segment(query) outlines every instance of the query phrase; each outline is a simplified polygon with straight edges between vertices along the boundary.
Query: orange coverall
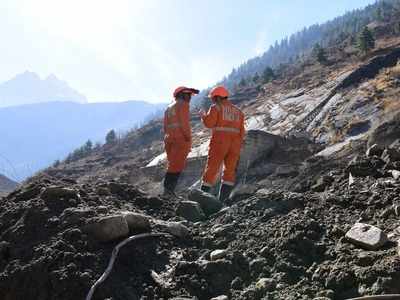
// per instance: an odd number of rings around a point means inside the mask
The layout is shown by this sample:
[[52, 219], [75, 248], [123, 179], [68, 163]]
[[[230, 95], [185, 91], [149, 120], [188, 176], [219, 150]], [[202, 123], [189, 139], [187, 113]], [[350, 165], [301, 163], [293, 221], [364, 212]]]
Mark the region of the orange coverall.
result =
[[210, 108], [208, 113], [203, 116], [202, 120], [205, 126], [212, 129], [212, 135], [209, 146], [207, 166], [203, 175], [203, 185], [212, 187], [215, 183], [222, 164], [224, 164], [224, 168], [222, 180], [224, 184], [233, 186], [235, 182], [236, 168], [239, 159], [241, 147], [245, 134], [244, 121], [244, 114], [226, 98], [219, 103], [213, 104]]
[[192, 139], [191, 137], [190, 114], [190, 107], [189, 102], [181, 100], [176, 100], [175, 102], [169, 105], [164, 114], [164, 131], [165, 135], [164, 142], [168, 163], [167, 173], [181, 173], [185, 167], [187, 157], [191, 149], [191, 143]]

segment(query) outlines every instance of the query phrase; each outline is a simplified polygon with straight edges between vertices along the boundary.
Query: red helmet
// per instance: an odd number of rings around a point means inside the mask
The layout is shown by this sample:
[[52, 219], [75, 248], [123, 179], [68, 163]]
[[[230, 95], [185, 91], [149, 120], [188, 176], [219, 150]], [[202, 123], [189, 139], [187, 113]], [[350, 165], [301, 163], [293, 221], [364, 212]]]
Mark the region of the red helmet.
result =
[[229, 92], [228, 91], [225, 87], [221, 86], [217, 86], [212, 89], [209, 94], [209, 98], [211, 98], [211, 99], [217, 96], [221, 97], [222, 98], [227, 98], [229, 96]]
[[174, 99], [175, 98], [177, 97], [179, 93], [185, 93], [194, 94], [198, 94], [199, 92], [199, 90], [193, 88], [189, 88], [184, 86], [179, 86], [181, 87], [176, 88], [173, 94]]

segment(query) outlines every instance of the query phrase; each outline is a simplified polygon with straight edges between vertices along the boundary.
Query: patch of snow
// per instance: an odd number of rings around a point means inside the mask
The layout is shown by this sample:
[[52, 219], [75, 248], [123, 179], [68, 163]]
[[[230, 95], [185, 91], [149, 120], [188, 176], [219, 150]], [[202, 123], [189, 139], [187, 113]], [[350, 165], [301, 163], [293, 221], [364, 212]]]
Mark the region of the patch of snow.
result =
[[[191, 152], [189, 153], [188, 158], [193, 158], [205, 156], [208, 154], [208, 148], [209, 142], [207, 141], [196, 147], [192, 148]], [[146, 167], [151, 167], [160, 165], [164, 163], [167, 159], [166, 153], [164, 151], [163, 153], [155, 157], [151, 162], [146, 165]]]
[[146, 167], [149, 167], [156, 166], [164, 162], [165, 160], [166, 162], [166, 154], [164, 151], [163, 153], [155, 157], [151, 162], [146, 165]]
[[284, 119], [287, 115], [288, 113], [283, 110], [280, 106], [279, 104], [275, 104], [270, 111], [270, 115], [273, 120], [275, 120]]
[[246, 130], [260, 130], [264, 128], [265, 127], [263, 119], [264, 119], [264, 116], [252, 116], [246, 120]]

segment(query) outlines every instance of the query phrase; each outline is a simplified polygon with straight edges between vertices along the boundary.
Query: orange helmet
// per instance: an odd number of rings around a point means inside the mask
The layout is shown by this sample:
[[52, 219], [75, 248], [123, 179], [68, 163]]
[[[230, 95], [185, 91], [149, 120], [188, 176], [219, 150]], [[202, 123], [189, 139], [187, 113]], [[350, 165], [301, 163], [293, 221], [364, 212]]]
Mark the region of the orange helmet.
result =
[[212, 89], [209, 94], [209, 98], [213, 99], [211, 98], [218, 96], [223, 98], [227, 98], [229, 96], [229, 92], [228, 91], [225, 87], [221, 86], [217, 86]]
[[184, 86], [179, 86], [181, 87], [176, 88], [173, 94], [173, 96], [174, 98], [178, 96], [179, 93], [185, 93], [194, 94], [198, 94], [199, 92], [199, 90], [193, 88], [189, 88]]

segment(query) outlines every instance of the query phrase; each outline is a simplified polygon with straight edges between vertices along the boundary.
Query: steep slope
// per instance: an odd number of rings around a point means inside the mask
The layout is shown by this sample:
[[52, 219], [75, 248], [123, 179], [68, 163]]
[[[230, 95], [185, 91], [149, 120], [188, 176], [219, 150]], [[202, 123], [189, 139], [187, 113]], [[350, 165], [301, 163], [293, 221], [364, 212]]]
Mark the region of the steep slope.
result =
[[[268, 152], [269, 142], [265, 140], [263, 132], [286, 137], [289, 142], [281, 141], [281, 148], [291, 150], [289, 157], [294, 153], [300, 153], [298, 143], [317, 143], [310, 152], [321, 151], [321, 147], [327, 150], [320, 155], [333, 152], [350, 145], [352, 141], [359, 140], [365, 143], [373, 129], [390, 116], [400, 111], [396, 95], [400, 88], [397, 62], [400, 57], [400, 44], [397, 38], [377, 40], [377, 49], [366, 56], [353, 56], [349, 59], [332, 56], [330, 65], [325, 66], [311, 61], [302, 66], [294, 65], [285, 72], [277, 79], [256, 89], [247, 88], [233, 96], [232, 100], [240, 106], [246, 115], [246, 128], [251, 134], [243, 150], [241, 162], [243, 174], [254, 174], [257, 179], [275, 172], [281, 173], [283, 169], [297, 173], [305, 156], [296, 157], [285, 164], [283, 158], [281, 164], [271, 163], [263, 167], [254, 168], [260, 158], [257, 149], [267, 155], [274, 155]], [[118, 144], [98, 151], [92, 157], [67, 165], [63, 164], [50, 172], [68, 172], [72, 176], [81, 180], [95, 176], [100, 176], [108, 178], [118, 177], [133, 183], [141, 183], [144, 189], [158, 193], [158, 185], [154, 187], [154, 182], [160, 183], [163, 176], [165, 161], [165, 155], [162, 144], [161, 121], [155, 120], [138, 131], [133, 132]], [[200, 124], [198, 114], [194, 111], [192, 115], [192, 122], [194, 134], [194, 143], [189, 162], [181, 187], [185, 188], [198, 180], [205, 162], [207, 151], [209, 132]], [[276, 156], [270, 160], [277, 160]], [[252, 180], [247, 176], [245, 180]]]
[[13, 165], [13, 169], [8, 171], [21, 180], [41, 169], [64, 157], [70, 152], [90, 139], [94, 142], [102, 142], [108, 130], [125, 131], [145, 121], [163, 108], [165, 104], [154, 104], [138, 101], [128, 101], [120, 103], [103, 103], [81, 104], [69, 102], [53, 102], [4, 108], [0, 109], [0, 134], [2, 138], [0, 145], [0, 153]]
[[14, 106], [18, 105], [39, 103], [53, 101], [71, 101], [79, 103], [86, 103], [87, 101], [86, 97], [82, 95], [73, 89], [64, 81], [60, 80], [53, 74], [42, 80], [36, 73], [27, 71], [17, 75], [8, 81], [0, 84], [0, 107]]
[[10, 192], [16, 188], [17, 187], [17, 183], [12, 180], [1, 174], [0, 175], [0, 196], [3, 194]]
[[242, 152], [237, 186], [223, 209], [215, 208], [215, 199], [187, 190], [198, 178], [203, 168], [210, 133], [203, 128], [196, 113], [192, 114], [194, 147], [180, 187], [182, 197], [198, 203], [183, 201], [179, 198], [165, 199], [157, 195], [165, 169], [162, 142], [162, 120], [155, 120], [137, 130], [132, 131], [117, 143], [107, 144], [81, 159], [52, 167], [30, 179], [0, 202], [0, 298], [12, 300], [29, 298], [52, 299], [83, 299], [107, 267], [114, 246], [129, 236], [146, 231], [162, 235], [133, 241], [122, 248], [110, 276], [97, 288], [92, 299], [241, 299], [350, 299], [358, 296], [400, 294], [400, 142], [399, 69], [398, 65], [400, 41], [397, 37], [379, 39], [376, 50], [364, 56], [346, 55], [333, 49], [328, 66], [309, 61], [286, 66], [279, 77], [268, 84], [245, 88], [231, 98], [246, 112], [248, 133]]

